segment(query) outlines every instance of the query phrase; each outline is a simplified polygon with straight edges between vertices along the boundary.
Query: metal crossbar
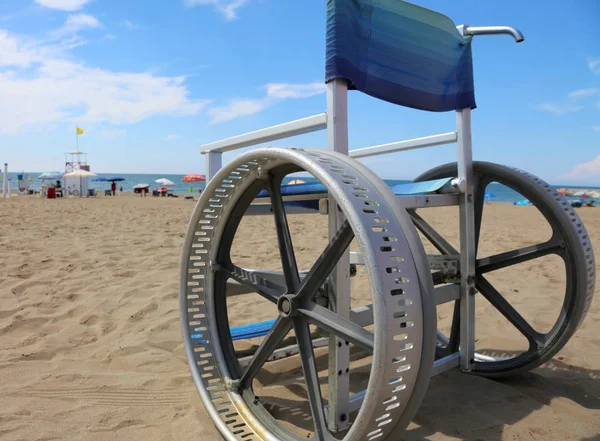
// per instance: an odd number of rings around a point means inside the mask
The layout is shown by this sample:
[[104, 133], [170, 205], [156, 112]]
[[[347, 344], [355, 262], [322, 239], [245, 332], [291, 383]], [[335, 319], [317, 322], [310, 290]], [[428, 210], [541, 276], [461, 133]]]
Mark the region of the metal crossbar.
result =
[[326, 113], [322, 113], [316, 115], [273, 126], [233, 137], [203, 145], [200, 152], [204, 154], [211, 152], [225, 152], [276, 140], [282, 139], [312, 132], [327, 129], [327, 118]]
[[375, 146], [352, 150], [349, 152], [349, 156], [356, 158], [363, 158], [382, 154], [423, 148], [447, 144], [451, 144], [457, 142], [457, 131], [425, 137], [418, 138]]

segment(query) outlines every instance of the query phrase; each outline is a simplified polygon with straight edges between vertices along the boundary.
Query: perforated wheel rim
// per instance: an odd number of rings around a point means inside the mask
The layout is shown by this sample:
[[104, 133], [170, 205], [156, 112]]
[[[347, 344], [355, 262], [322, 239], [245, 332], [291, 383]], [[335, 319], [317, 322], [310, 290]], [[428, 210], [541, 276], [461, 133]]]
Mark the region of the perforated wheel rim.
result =
[[255, 181], [262, 178], [272, 169], [291, 163], [309, 172], [328, 188], [330, 195], [334, 195], [351, 226], [364, 257], [373, 297], [374, 335], [373, 365], [361, 410], [343, 440], [384, 439], [395, 429], [418, 382], [429, 381], [419, 374], [422, 353], [423, 315], [419, 279], [410, 250], [393, 210], [387, 205], [390, 191], [381, 180], [375, 182], [372, 176], [368, 177], [336, 154], [319, 150], [287, 150], [270, 148], [256, 150], [241, 156], [219, 172], [206, 188], [195, 209], [190, 222], [181, 261], [180, 296], [182, 329], [188, 362], [197, 387], [208, 412], [223, 436], [229, 440], [250, 440], [301, 439], [280, 427], [273, 427], [271, 420], [248, 405], [247, 394], [228, 389], [233, 379], [224, 357], [225, 342], [220, 343], [219, 319], [214, 313], [215, 300], [225, 292], [215, 292], [210, 262], [215, 261], [226, 220], [235, 204]]
[[[565, 198], [544, 181], [536, 176], [519, 169], [486, 162], [473, 162], [473, 171], [475, 180], [481, 180], [487, 185], [493, 182], [498, 182], [521, 194], [532, 202], [552, 228], [554, 241], [564, 241], [564, 250], [559, 254], [565, 263], [565, 269], [567, 276], [567, 287], [561, 313], [551, 331], [548, 332], [548, 340], [534, 350], [510, 357], [493, 356], [476, 353], [472, 372], [491, 377], [511, 375], [535, 368], [555, 355], [567, 342], [583, 321], [591, 304], [595, 287], [595, 263], [593, 250], [586, 230], [580, 218]], [[431, 170], [418, 177], [416, 181], [456, 176], [456, 164], [446, 164]], [[449, 338], [439, 331], [438, 343], [442, 346], [449, 344]], [[485, 188], [481, 187], [479, 191], [482, 200]], [[485, 322], [480, 321], [476, 326], [485, 326]], [[477, 203], [478, 196], [476, 188], [474, 198]], [[479, 266], [476, 265], [476, 282], [478, 271]]]

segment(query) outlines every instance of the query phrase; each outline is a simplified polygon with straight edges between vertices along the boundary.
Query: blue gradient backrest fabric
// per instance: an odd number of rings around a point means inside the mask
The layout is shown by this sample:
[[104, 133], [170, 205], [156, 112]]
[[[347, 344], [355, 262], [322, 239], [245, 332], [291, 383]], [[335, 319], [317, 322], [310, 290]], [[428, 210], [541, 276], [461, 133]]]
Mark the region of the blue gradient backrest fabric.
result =
[[471, 38], [462, 36], [451, 19], [446, 16], [401, 0], [327, 0], [326, 71], [326, 80], [347, 79], [350, 88], [395, 104], [422, 110], [441, 112], [475, 107], [471, 43]]

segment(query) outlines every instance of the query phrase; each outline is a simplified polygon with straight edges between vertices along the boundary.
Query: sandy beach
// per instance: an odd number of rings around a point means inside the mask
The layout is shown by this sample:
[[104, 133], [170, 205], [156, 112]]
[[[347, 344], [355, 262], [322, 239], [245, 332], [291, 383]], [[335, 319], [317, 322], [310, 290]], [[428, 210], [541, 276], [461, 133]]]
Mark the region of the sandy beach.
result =
[[[0, 440], [221, 440], [220, 436], [205, 412], [189, 372], [182, 345], [177, 297], [180, 252], [194, 202], [176, 198], [144, 198], [129, 196], [47, 200], [34, 197], [15, 197], [0, 204]], [[423, 405], [404, 436], [406, 440], [538, 441], [545, 440], [600, 440], [600, 300], [596, 298], [585, 321], [568, 345], [551, 361], [529, 373], [508, 380], [496, 381], [452, 371], [433, 378]], [[560, 289], [565, 283], [559, 258], [548, 257], [496, 272], [491, 280], [535, 327], [542, 330], [553, 323], [560, 308]], [[481, 254], [486, 255], [537, 243], [548, 237], [550, 228], [539, 228], [539, 215], [531, 207], [517, 207], [507, 204], [493, 204], [485, 207]], [[244, 220], [233, 250], [239, 265], [276, 270], [279, 256], [274, 241], [273, 221], [258, 217]], [[477, 349], [507, 354], [523, 345], [520, 336], [491, 306], [477, 297]], [[306, 268], [326, 244], [326, 216], [293, 214], [290, 218], [300, 267]], [[242, 295], [231, 302], [236, 325], [274, 317], [260, 302], [244, 302]], [[428, 211], [426, 217], [456, 245], [459, 232], [452, 207]], [[600, 210], [585, 208], [577, 210], [586, 226], [596, 252], [600, 252]], [[293, 384], [301, 382], [299, 368], [277, 390], [290, 407], [298, 397]], [[438, 309], [439, 329], [448, 329], [451, 309], [448, 305]], [[268, 366], [272, 377], [289, 364]], [[353, 282], [360, 291], [360, 275]], [[318, 359], [326, 370], [325, 356]], [[268, 375], [258, 379], [268, 383]]]

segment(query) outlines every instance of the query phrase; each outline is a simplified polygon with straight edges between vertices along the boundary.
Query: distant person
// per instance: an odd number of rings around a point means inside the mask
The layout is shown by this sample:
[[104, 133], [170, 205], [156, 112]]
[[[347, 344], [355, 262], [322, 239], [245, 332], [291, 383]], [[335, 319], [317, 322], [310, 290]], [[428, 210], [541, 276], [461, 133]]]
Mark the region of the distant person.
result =
[[62, 197], [63, 193], [62, 192], [62, 186], [60, 180], [57, 180], [55, 186], [56, 192], [56, 196], [58, 197]]
[[111, 191], [113, 196], [116, 196], [116, 183], [114, 180], [111, 184]]
[[203, 193], [202, 192], [202, 188], [203, 187], [199, 186], [198, 191], [199, 194]]

